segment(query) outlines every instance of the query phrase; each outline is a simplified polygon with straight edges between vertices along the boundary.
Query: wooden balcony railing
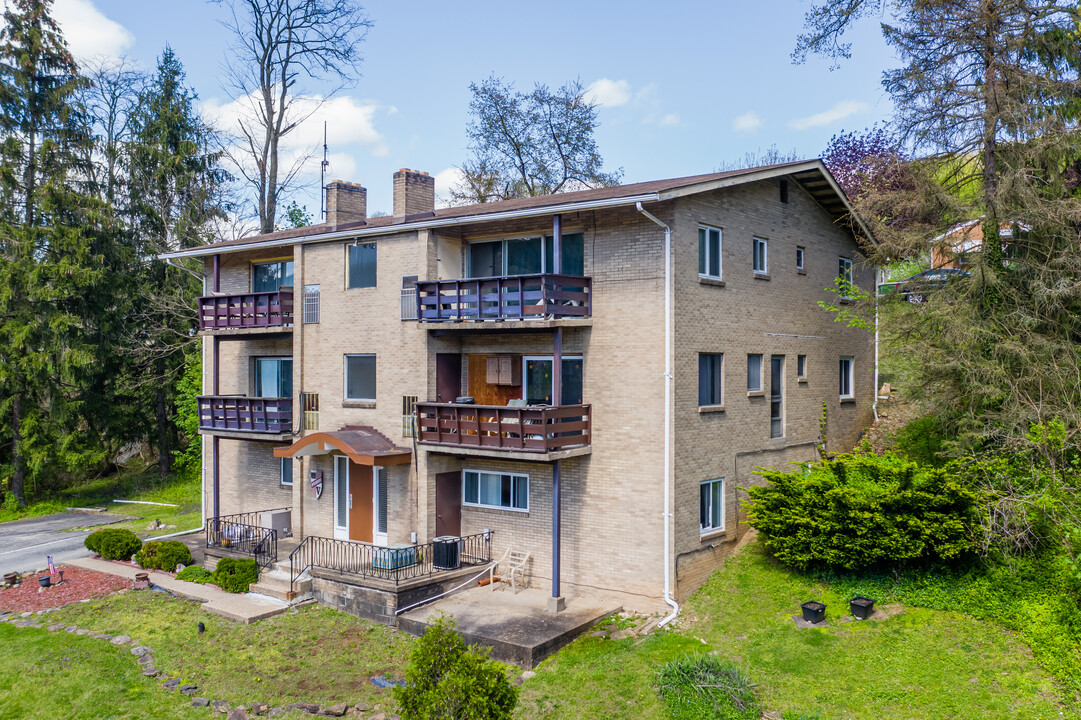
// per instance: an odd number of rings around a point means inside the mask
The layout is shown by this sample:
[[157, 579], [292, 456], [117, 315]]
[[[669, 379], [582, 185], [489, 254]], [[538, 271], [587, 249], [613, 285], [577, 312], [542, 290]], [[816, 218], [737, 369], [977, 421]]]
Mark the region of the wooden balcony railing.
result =
[[577, 318], [591, 316], [591, 278], [556, 274], [536, 274], [531, 275], [416, 282], [417, 319], [426, 322], [454, 322], [466, 320], [507, 319]]
[[546, 453], [591, 445], [591, 409], [589, 405], [542, 406], [523, 407], [470, 405], [447, 403], [418, 403], [416, 407], [418, 442], [427, 445], [467, 447], [523, 452]]
[[293, 325], [293, 288], [283, 288], [277, 291], [227, 295], [204, 296], [199, 298], [199, 322], [201, 330], [287, 327]]
[[199, 427], [203, 430], [244, 431], [271, 434], [283, 434], [292, 432], [292, 398], [253, 398], [241, 396], [199, 396]]

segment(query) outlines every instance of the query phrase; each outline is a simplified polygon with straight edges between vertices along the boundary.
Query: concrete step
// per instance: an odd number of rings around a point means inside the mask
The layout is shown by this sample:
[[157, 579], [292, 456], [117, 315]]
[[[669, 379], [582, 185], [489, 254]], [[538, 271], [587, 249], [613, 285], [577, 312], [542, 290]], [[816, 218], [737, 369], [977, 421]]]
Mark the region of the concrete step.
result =
[[312, 592], [312, 583], [310, 579], [298, 580], [290, 586], [289, 572], [282, 572], [275, 570], [261, 573], [258, 583], [250, 585], [249, 592], [263, 594], [286, 602], [290, 602], [300, 596]]

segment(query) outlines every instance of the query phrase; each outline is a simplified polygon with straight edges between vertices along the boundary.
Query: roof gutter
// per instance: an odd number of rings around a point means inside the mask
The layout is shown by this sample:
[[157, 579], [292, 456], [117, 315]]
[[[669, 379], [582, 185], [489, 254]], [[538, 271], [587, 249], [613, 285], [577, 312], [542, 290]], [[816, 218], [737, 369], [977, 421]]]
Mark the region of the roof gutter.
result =
[[566, 213], [635, 205], [642, 202], [654, 202], [660, 199], [657, 192], [593, 201], [564, 203], [555, 205], [450, 218], [422, 220], [399, 224], [357, 228], [326, 233], [263, 241], [225, 247], [210, 245], [162, 254], [158, 258], [167, 261], [178, 258], [208, 256], [224, 252], [244, 251], [289, 245], [318, 243], [426, 229], [457, 226], [481, 222], [493, 222]]

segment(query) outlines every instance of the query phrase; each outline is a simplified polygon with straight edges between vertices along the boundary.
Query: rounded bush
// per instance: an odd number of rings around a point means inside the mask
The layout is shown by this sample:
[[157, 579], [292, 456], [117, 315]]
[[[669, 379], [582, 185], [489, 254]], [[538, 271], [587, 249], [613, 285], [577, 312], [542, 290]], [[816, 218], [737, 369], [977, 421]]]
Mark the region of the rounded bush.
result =
[[132, 531], [123, 529], [114, 529], [106, 528], [92, 533], [84, 541], [85, 547], [106, 559], [117, 560], [128, 560], [141, 549], [142, 543]]
[[224, 590], [235, 593], [243, 593], [248, 591], [250, 584], [257, 582], [260, 569], [255, 560], [248, 558], [244, 559], [222, 558], [218, 563], [217, 567], [213, 574], [213, 582]]
[[174, 571], [179, 564], [190, 565], [193, 561], [190, 551], [186, 545], [178, 541], [149, 541], [143, 544], [141, 551], [135, 557], [136, 562], [144, 569], [159, 569], [169, 572]]
[[202, 584], [212, 582], [213, 578], [213, 574], [204, 568], [196, 565], [189, 565], [177, 574], [177, 579], [180, 580]]

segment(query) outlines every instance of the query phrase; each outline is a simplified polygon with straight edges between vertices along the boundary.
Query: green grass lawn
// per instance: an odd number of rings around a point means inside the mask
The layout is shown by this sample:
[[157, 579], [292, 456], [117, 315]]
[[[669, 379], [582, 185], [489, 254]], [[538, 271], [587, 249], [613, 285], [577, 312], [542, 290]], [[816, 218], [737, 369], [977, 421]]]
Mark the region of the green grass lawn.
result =
[[[67, 507], [105, 507], [108, 512], [141, 518], [133, 521], [116, 524], [111, 527], [126, 528], [148, 537], [199, 527], [201, 519], [200, 497], [200, 483], [198, 478], [187, 479], [175, 477], [161, 478], [155, 465], [148, 468], [126, 469], [114, 475], [88, 480], [58, 492], [55, 497], [30, 502], [27, 507], [16, 510], [0, 509], [0, 523], [64, 512]], [[115, 499], [136, 500], [178, 505], [174, 507], [154, 505], [114, 503]], [[146, 530], [150, 520], [159, 519], [163, 525], [175, 525], [173, 529]]]

